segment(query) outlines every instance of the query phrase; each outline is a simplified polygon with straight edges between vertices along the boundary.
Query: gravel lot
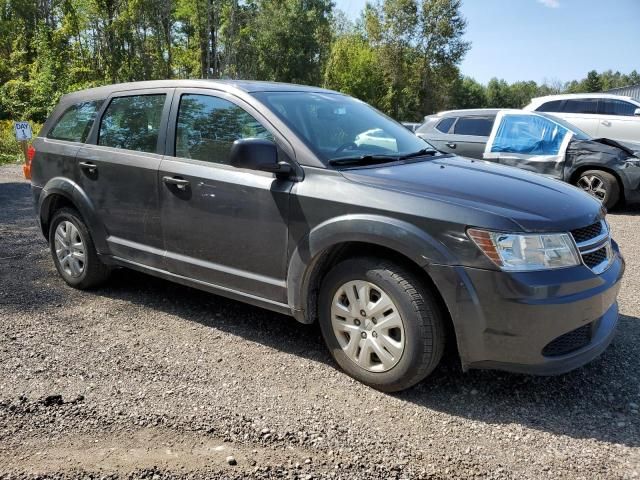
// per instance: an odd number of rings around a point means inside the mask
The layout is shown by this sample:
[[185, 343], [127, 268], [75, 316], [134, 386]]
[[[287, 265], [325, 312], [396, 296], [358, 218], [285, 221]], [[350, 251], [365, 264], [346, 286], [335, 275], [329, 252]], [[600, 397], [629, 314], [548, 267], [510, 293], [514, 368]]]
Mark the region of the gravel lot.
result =
[[[88, 293], [69, 289], [56, 274], [46, 244], [35, 224], [29, 189], [17, 166], [0, 167], [0, 478], [455, 478], [640, 478], [640, 254], [636, 253], [640, 229], [640, 217], [632, 211], [617, 212], [608, 217], [629, 265], [619, 301], [622, 315], [617, 338], [600, 358], [583, 368], [560, 377], [535, 377], [484, 371], [461, 372], [452, 359], [444, 363], [425, 382], [404, 393], [388, 395], [358, 384], [336, 369], [323, 345], [317, 326], [300, 325], [290, 318], [126, 270], [116, 272], [108, 286]], [[233, 456], [238, 465], [228, 465], [228, 456]]]

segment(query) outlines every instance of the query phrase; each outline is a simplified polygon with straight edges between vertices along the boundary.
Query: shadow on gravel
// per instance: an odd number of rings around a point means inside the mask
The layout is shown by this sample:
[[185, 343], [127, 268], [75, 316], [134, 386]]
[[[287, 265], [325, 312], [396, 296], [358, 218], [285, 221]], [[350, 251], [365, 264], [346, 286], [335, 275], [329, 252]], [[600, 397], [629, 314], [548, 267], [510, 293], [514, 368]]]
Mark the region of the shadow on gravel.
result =
[[[519, 424], [526, 427], [577, 438], [589, 438], [632, 446], [640, 446], [640, 415], [631, 411], [633, 402], [637, 402], [640, 389], [640, 347], [631, 340], [640, 337], [638, 318], [622, 316], [617, 339], [602, 356], [583, 368], [558, 377], [538, 377], [490, 371], [462, 372], [453, 355], [449, 355], [435, 372], [418, 386], [392, 396], [425, 408], [472, 420], [493, 424]], [[334, 366], [324, 346], [318, 327], [299, 324], [291, 318], [132, 271], [116, 271], [108, 286], [93, 293], [128, 301], [203, 324], [282, 351]]]

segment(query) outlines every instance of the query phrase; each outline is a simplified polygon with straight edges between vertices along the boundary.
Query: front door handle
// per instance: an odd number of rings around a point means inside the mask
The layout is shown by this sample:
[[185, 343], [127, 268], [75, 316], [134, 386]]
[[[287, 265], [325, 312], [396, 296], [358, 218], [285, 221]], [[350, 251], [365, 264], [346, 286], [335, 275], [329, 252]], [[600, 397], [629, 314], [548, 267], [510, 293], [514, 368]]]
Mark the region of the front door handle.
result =
[[83, 169], [87, 171], [89, 172], [87, 173], [93, 174], [97, 172], [97, 167], [94, 163], [88, 162], [79, 162], [79, 166]]
[[456, 149], [456, 143], [448, 142], [450, 143], [446, 143], [446, 146], [452, 149]]
[[182, 191], [186, 190], [190, 183], [189, 181], [179, 177], [175, 177], [165, 176], [163, 178], [163, 182], [168, 185], [172, 185], [176, 187], [178, 189]]

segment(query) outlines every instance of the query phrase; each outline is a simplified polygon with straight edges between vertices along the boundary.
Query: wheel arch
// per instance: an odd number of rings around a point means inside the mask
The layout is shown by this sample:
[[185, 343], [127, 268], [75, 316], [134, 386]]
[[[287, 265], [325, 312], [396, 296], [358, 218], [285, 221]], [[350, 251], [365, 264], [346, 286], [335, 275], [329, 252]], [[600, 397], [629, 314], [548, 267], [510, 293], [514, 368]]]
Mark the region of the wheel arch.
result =
[[108, 253], [106, 229], [96, 214], [94, 206], [84, 191], [74, 182], [68, 179], [60, 177], [55, 177], [48, 182], [43, 189], [39, 199], [38, 212], [42, 233], [48, 241], [49, 224], [56, 211], [64, 207], [68, 207], [76, 209], [86, 224], [98, 253]]
[[428, 264], [449, 264], [453, 260], [451, 255], [442, 244], [423, 231], [411, 224], [393, 219], [371, 215], [347, 215], [319, 225], [311, 231], [293, 252], [289, 265], [287, 278], [288, 302], [295, 318], [302, 323], [313, 323], [318, 319], [317, 301], [320, 284], [325, 274], [336, 264], [343, 259], [355, 256], [376, 256], [394, 261], [411, 270], [431, 288], [444, 312], [448, 323], [452, 325], [450, 312], [440, 291], [428, 272]]

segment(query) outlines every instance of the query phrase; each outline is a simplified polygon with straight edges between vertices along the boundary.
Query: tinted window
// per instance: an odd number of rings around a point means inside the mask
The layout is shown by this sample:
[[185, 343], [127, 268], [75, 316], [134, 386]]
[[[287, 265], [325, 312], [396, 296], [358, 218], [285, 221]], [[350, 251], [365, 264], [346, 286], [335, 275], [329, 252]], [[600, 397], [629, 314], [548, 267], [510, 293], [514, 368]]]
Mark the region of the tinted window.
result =
[[454, 127], [454, 134], [461, 135], [480, 136], [484, 136], [488, 137], [490, 135], [494, 119], [485, 117], [460, 117], [457, 121]]
[[211, 96], [203, 95], [188, 94], [181, 97], [176, 132], [176, 156], [218, 163], [228, 163], [231, 146], [235, 140], [246, 138], [260, 138], [273, 139], [272, 135], [252, 116], [240, 107], [226, 100]]
[[86, 139], [93, 124], [97, 111], [100, 107], [103, 100], [78, 103], [68, 108], [62, 115], [54, 126], [47, 135], [48, 138], [78, 142], [84, 142]]
[[445, 118], [443, 119], [437, 124], [435, 128], [441, 132], [444, 133], [448, 133], [451, 126], [454, 122], [455, 121], [455, 117], [448, 117], [450, 118]]
[[596, 114], [598, 113], [598, 99], [591, 99], [586, 98], [582, 99], [576, 99], [566, 100], [565, 104], [562, 111], [568, 113]]
[[561, 112], [562, 110], [562, 106], [563, 100], [556, 100], [548, 102], [547, 102], [543, 104], [536, 109], [536, 111], [547, 112]]
[[637, 106], [631, 103], [625, 101], [613, 99], [604, 99], [600, 101], [601, 113], [609, 115], [629, 116], [633, 116]]
[[152, 153], [156, 153], [157, 149], [158, 134], [165, 100], [165, 93], [155, 95], [146, 95], [119, 97], [114, 98], [110, 103], [103, 116], [100, 125], [98, 145]]

